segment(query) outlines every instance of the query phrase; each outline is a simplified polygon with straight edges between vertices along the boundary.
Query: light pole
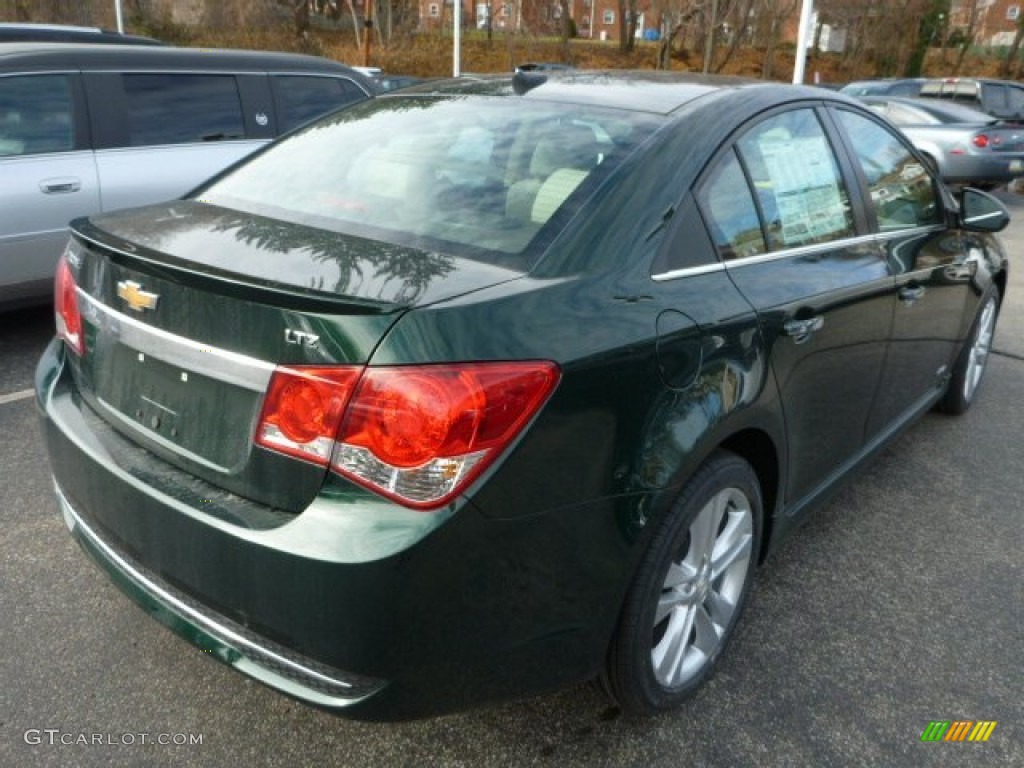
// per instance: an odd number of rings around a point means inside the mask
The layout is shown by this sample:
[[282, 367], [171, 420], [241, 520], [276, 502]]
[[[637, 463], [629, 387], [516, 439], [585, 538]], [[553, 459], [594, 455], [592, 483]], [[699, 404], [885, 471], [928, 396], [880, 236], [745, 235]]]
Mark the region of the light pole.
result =
[[793, 84], [802, 84], [804, 80], [810, 21], [813, 9], [813, 0], [802, 0], [802, 5], [800, 17], [793, 77]]
[[459, 77], [461, 73], [461, 32], [462, 20], [461, 16], [462, 6], [462, 0], [453, 0], [453, 22], [454, 26], [453, 37], [453, 77]]

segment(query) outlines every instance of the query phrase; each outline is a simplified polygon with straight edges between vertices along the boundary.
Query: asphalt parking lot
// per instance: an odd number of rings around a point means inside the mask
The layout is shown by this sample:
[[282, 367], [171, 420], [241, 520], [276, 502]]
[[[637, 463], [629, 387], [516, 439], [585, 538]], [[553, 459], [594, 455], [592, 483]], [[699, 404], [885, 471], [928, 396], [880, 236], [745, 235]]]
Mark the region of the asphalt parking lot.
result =
[[[960, 420], [928, 414], [805, 525], [758, 574], [751, 603], [717, 676], [680, 711], [647, 721], [621, 717], [590, 685], [425, 721], [394, 724], [355, 723], [307, 708], [239, 675], [170, 633], [124, 598], [72, 542], [56, 509], [32, 399], [26, 396], [36, 359], [51, 334], [52, 316], [46, 309], [0, 315], [0, 650], [0, 766], [266, 765], [413, 766], [960, 766], [1024, 766], [1024, 527], [1024, 448], [1024, 196], [1004, 195], [1016, 217], [1004, 238], [1011, 254], [1011, 285], [980, 399]], [[986, 743], [921, 743], [922, 732], [932, 720], [997, 721]]]

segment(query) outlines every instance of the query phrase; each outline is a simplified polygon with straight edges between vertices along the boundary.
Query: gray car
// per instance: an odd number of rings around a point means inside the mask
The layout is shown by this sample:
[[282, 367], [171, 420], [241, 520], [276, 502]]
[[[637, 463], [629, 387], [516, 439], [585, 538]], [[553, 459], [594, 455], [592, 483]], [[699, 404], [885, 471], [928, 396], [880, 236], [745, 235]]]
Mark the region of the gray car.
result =
[[368, 98], [376, 90], [371, 82], [353, 70], [327, 59], [289, 54], [144, 46], [27, 43], [0, 43], [0, 309], [44, 301], [52, 294], [54, 267], [67, 239], [67, 224], [72, 218], [177, 198], [279, 135], [333, 109]]
[[947, 183], [968, 184], [982, 188], [994, 188], [1024, 175], [1024, 126], [1007, 123], [986, 113], [957, 104], [929, 99], [880, 96], [865, 96], [862, 101], [886, 117], [903, 131]]
[[865, 80], [851, 82], [839, 88], [840, 92], [849, 96], [858, 97], [870, 95], [883, 95], [916, 97], [920, 92], [922, 87], [927, 80], [923, 78], [889, 78], [885, 79]]

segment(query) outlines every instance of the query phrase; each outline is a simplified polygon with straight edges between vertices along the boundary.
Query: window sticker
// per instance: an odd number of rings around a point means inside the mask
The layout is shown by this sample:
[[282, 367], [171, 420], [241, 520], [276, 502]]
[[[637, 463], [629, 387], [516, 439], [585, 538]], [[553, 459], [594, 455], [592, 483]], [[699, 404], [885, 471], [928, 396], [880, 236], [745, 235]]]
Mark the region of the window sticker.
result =
[[766, 141], [758, 145], [772, 184], [772, 193], [782, 227], [782, 240], [787, 245], [795, 245], [832, 239], [838, 233], [845, 233], [849, 228], [843, 194], [839, 187], [831, 150], [823, 136]]

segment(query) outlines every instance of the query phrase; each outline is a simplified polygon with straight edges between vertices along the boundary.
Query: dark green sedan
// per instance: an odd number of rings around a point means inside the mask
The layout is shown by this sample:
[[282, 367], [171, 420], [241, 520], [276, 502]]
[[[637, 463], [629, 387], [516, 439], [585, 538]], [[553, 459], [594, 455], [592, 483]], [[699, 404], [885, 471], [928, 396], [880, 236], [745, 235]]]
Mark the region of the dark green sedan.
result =
[[56, 277], [57, 336], [38, 365], [36, 386], [59, 504], [71, 533], [121, 587], [158, 619], [238, 670], [304, 702], [364, 718], [414, 717], [596, 678], [627, 712], [652, 713], [675, 706], [707, 679], [735, 630], [756, 567], [817, 502], [929, 408], [960, 414], [976, 399], [1007, 279], [1007, 259], [995, 235], [1009, 220], [998, 200], [968, 188], [955, 199], [887, 121], [845, 97], [812, 88], [671, 75], [565, 72], [428, 84], [365, 102], [310, 124], [225, 172], [183, 200], [76, 220]]

